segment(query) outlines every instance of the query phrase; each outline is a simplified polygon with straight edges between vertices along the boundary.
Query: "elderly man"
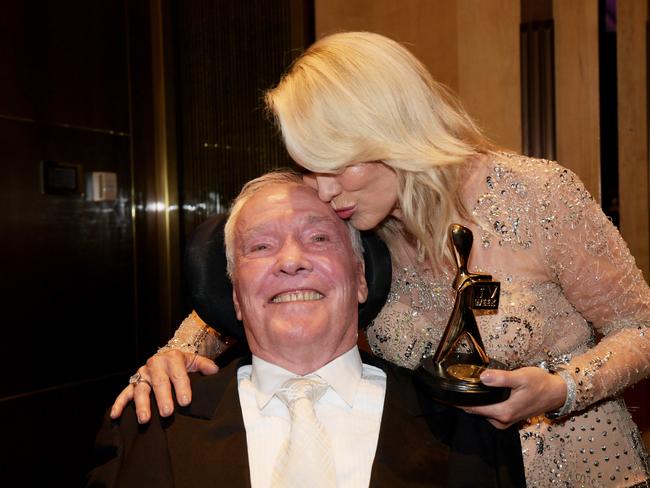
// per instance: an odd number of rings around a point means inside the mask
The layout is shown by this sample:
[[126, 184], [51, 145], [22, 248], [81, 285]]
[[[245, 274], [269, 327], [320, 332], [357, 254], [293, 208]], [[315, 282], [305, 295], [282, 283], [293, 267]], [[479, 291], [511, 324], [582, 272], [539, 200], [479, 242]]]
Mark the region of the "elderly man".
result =
[[189, 407], [178, 407], [171, 418], [153, 418], [149, 426], [139, 426], [133, 408], [127, 409], [121, 421], [108, 421], [98, 437], [98, 454], [105, 457], [90, 476], [90, 486], [187, 487], [269, 487], [524, 486], [519, 438], [515, 430], [499, 431], [480, 419], [431, 401], [419, 388], [413, 373], [369, 357], [362, 359], [357, 347], [357, 305], [367, 297], [359, 235], [333, 212], [297, 175], [273, 172], [247, 184], [235, 202], [225, 229], [228, 270], [233, 284], [235, 309], [244, 326], [252, 357], [234, 363], [212, 376], [192, 376], [193, 400]]

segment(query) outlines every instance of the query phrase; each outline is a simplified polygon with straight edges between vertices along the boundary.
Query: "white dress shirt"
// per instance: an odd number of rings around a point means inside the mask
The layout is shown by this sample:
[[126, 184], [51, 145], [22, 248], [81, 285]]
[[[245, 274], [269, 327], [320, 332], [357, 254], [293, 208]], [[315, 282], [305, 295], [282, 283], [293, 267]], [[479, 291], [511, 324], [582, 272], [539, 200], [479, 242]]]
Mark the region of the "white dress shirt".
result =
[[[377, 445], [386, 388], [386, 374], [380, 369], [362, 363], [358, 349], [355, 347], [308, 376], [318, 376], [329, 384], [327, 391], [315, 406], [316, 415], [331, 439], [337, 479], [337, 486], [341, 488], [366, 488], [369, 484], [371, 471]], [[253, 355], [252, 364], [238, 369], [238, 388], [246, 434], [252, 488], [266, 488], [270, 486], [271, 476], [279, 450], [289, 435], [290, 419], [287, 407], [274, 395], [287, 379], [299, 376]]]

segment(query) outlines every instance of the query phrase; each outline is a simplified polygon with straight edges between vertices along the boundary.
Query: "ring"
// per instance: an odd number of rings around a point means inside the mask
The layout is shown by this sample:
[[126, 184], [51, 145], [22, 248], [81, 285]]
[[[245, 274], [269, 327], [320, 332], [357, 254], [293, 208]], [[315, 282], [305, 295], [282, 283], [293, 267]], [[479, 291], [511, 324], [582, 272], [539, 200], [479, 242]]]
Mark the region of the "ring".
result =
[[134, 386], [134, 387], [138, 384], [142, 382], [146, 383], [150, 388], [153, 388], [152, 385], [149, 380], [148, 380], [143, 377], [142, 376], [140, 372], [136, 372], [135, 374], [130, 377], [128, 382], [129, 384]]

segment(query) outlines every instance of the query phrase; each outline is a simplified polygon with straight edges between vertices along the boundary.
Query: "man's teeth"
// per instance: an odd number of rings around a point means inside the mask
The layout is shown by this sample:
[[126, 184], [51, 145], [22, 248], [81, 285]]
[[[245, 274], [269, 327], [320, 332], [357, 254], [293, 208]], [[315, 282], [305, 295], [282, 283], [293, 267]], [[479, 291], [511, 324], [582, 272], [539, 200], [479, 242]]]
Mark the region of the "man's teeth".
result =
[[319, 300], [325, 297], [321, 294], [313, 291], [304, 291], [302, 292], [294, 292], [281, 294], [277, 295], [272, 299], [272, 303], [279, 303], [299, 301], [310, 301]]

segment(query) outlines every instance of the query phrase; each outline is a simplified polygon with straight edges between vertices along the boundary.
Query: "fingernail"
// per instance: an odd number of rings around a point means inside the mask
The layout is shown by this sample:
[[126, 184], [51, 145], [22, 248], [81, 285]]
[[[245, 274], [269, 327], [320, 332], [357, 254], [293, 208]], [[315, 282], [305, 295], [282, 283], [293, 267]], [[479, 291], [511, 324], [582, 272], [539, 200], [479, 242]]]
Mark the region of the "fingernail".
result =
[[180, 400], [180, 404], [184, 406], [186, 406], [188, 403], [189, 405], [189, 397], [187, 394], [183, 394]]
[[112, 408], [110, 412], [110, 418], [115, 419], [117, 415], [116, 414], [116, 409], [114, 408]]
[[143, 412], [142, 412], [138, 414], [138, 420], [140, 424], [146, 423], [147, 419], [147, 415]]
[[491, 372], [487, 371], [485, 371], [480, 375], [480, 379], [483, 383], [488, 384], [493, 381], [493, 376]]
[[172, 411], [171, 406], [167, 405], [166, 404], [163, 408], [163, 416], [168, 416], [170, 415]]

